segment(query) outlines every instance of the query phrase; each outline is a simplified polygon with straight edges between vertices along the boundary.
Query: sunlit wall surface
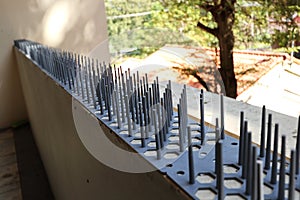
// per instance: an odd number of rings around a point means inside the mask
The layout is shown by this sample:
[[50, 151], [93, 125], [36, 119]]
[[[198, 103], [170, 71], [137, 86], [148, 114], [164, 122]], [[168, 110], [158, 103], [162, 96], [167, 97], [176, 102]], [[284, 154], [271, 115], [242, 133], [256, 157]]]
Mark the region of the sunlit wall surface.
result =
[[13, 40], [23, 38], [34, 40], [48, 45], [65, 49], [71, 50], [75, 52], [91, 55], [105, 61], [109, 60], [107, 40], [106, 15], [105, 16], [104, 2], [100, 0], [15, 0], [1, 0], [0, 3], [0, 64], [0, 128], [8, 126], [15, 122], [27, 118], [26, 110], [17, 70], [16, 63], [12, 48]]

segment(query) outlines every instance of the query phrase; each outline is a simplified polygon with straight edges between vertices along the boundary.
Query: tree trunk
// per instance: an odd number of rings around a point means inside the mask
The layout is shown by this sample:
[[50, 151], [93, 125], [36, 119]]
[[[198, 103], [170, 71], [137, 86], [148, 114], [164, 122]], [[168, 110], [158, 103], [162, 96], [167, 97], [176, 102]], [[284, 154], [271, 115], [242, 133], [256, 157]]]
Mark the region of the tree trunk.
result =
[[234, 40], [233, 28], [235, 17], [235, 10], [234, 6], [237, 0], [222, 0], [220, 1], [214, 1], [214, 4], [206, 4], [199, 6], [203, 9], [211, 13], [214, 19], [218, 26], [215, 28], [211, 28], [205, 25], [198, 21], [197, 27], [213, 35], [218, 38], [220, 50], [220, 64], [221, 68], [219, 69], [225, 88], [226, 93], [225, 95], [229, 97], [236, 98], [237, 96], [237, 81], [235, 77], [233, 56]]
[[235, 77], [234, 68], [233, 52], [234, 44], [234, 39], [233, 28], [235, 16], [234, 15], [234, 7], [226, 6], [227, 4], [222, 5], [224, 6], [222, 10], [218, 12], [214, 13], [216, 22], [217, 22], [218, 26], [218, 30], [217, 37], [219, 42], [220, 52], [220, 64], [221, 68], [219, 70], [222, 77], [222, 79], [224, 83], [226, 94], [226, 96], [234, 98], [238, 97], [237, 96], [237, 81]]
[[219, 30], [218, 38], [220, 50], [220, 63], [221, 67], [219, 70], [223, 80], [226, 93], [226, 96], [234, 98], [238, 97], [237, 96], [237, 81], [235, 77], [234, 68], [233, 52], [234, 42], [234, 36], [232, 30], [230, 30], [226, 29], [224, 32], [221, 27]]

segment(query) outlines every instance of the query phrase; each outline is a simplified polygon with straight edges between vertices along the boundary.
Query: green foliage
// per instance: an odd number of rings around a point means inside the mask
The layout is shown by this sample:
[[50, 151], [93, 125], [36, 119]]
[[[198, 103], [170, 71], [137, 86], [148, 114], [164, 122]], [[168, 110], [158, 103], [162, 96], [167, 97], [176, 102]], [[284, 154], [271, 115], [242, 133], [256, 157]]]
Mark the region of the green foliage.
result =
[[[197, 27], [198, 21], [211, 28], [215, 28], [217, 26], [212, 16], [199, 6], [213, 1], [205, 0], [127, 0], [105, 0], [106, 10], [108, 18], [108, 28], [111, 50], [114, 55], [120, 54], [130, 54], [139, 57], [144, 57], [166, 44], [180, 43], [190, 45], [198, 44], [207, 47], [215, 47], [219, 44], [217, 38]], [[235, 37], [235, 48], [240, 49], [258, 48], [283, 47], [290, 47], [292, 40], [300, 40], [299, 35], [299, 27], [292, 21], [292, 16], [296, 13], [300, 14], [300, 8], [296, 0], [279, 0], [275, 1], [271, 0], [237, 0], [235, 7], [235, 23], [233, 29]], [[129, 14], [138, 14], [130, 18]], [[142, 14], [146, 12], [152, 12], [147, 14]]]
[[241, 49], [256, 48], [261, 47], [268, 46], [271, 40], [271, 36], [269, 32], [268, 17], [269, 14], [267, 5], [263, 2], [259, 3], [256, 1], [245, 1], [239, 0], [236, 5], [235, 24], [233, 31], [235, 36], [235, 44], [236, 48]]
[[[113, 57], [121, 57], [128, 56], [142, 58], [157, 50], [166, 44], [186, 44], [195, 45], [192, 40], [175, 30], [173, 23], [175, 24], [176, 20], [169, 21], [167, 16], [161, 13], [166, 13], [164, 10], [164, 6], [159, 1], [149, 0], [133, 0], [129, 1], [121, 0], [106, 0], [105, 4], [108, 18], [108, 28], [110, 43], [110, 50]], [[161, 20], [168, 22], [168, 25], [161, 23]], [[179, 17], [182, 13], [178, 13]]]

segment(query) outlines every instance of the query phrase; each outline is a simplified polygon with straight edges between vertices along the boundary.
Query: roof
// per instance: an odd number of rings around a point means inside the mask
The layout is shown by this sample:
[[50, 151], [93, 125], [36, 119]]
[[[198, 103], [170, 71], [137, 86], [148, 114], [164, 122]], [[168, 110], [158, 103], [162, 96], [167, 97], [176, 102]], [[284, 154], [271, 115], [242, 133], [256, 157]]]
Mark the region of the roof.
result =
[[[192, 47], [176, 45], [166, 45], [143, 60], [139, 60], [139, 61], [131, 59], [122, 64], [123, 68], [131, 68], [134, 72], [134, 68], [139, 69], [140, 72], [148, 74], [150, 80], [158, 76], [161, 82], [170, 79], [175, 82], [186, 84], [198, 88], [204, 88], [195, 77], [185, 75], [183, 70], [184, 68], [197, 69], [198, 71], [198, 75], [205, 81], [212, 92], [220, 92], [223, 87], [220, 74], [217, 67], [219, 64], [218, 50], [198, 47]], [[275, 66], [284, 62], [289, 55], [288, 54], [280, 53], [257, 51], [236, 51], [232, 52], [234, 56], [235, 72], [238, 83], [238, 94], [240, 94], [252, 85]]]

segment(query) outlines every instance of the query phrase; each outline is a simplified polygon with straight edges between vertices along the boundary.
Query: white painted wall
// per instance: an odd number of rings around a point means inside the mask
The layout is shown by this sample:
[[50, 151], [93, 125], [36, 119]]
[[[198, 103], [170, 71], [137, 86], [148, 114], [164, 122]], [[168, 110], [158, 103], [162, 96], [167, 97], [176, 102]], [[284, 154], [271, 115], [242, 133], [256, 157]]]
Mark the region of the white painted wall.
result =
[[13, 53], [13, 40], [23, 38], [40, 42], [47, 45], [61, 48], [84, 54], [89, 54], [93, 49], [93, 57], [97, 57], [105, 61], [109, 61], [109, 55], [107, 37], [106, 18], [104, 4], [103, 0], [16, 0], [1, 0], [0, 3], [0, 128], [8, 126], [15, 122], [27, 118], [27, 114], [25, 106], [23, 94], [20, 85], [18, 71], [16, 65], [15, 55]]

